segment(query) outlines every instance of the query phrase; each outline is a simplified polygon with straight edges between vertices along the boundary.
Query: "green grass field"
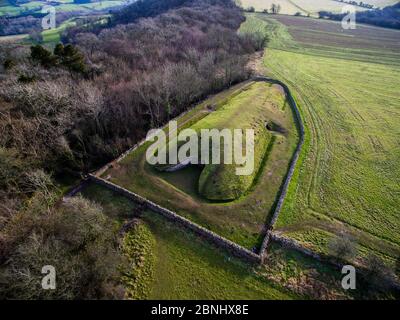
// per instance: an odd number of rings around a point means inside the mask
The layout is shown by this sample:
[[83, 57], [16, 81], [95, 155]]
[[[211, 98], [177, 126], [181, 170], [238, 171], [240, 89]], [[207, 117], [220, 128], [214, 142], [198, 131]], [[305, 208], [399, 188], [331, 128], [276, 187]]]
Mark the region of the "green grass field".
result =
[[[178, 118], [178, 123], [181, 129], [199, 124], [208, 125], [219, 119], [217, 110], [214, 117], [208, 106], [215, 106], [216, 110], [231, 109], [244, 115], [235, 118], [239, 122], [245, 121], [252, 125], [261, 119], [265, 121], [269, 120], [279, 124], [287, 130], [286, 134], [271, 133], [272, 138], [262, 145], [265, 150], [259, 150], [259, 157], [261, 162], [250, 187], [244, 195], [234, 201], [219, 203], [208, 200], [198, 192], [198, 185], [200, 172], [194, 168], [188, 168], [181, 172], [160, 172], [147, 163], [145, 155], [150, 143], [145, 144], [108, 170], [103, 176], [113, 182], [137, 193], [196, 222], [209, 229], [250, 249], [259, 245], [262, 240], [261, 232], [274, 207], [274, 204], [298, 140], [298, 136], [293, 118], [292, 111], [283, 98], [283, 93], [274, 85], [248, 82], [236, 86], [203, 102], [188, 113]], [[225, 180], [231, 186], [236, 187], [234, 182]]]
[[65, 21], [56, 28], [43, 31], [42, 34], [43, 39], [43, 43], [47, 44], [52, 43], [56, 43], [60, 42], [60, 37], [62, 32], [66, 30], [69, 27], [76, 25], [76, 22], [74, 18]]
[[[360, 26], [350, 33], [337, 32], [337, 24], [313, 19], [290, 17], [277, 18], [282, 24], [265, 15], [251, 15], [243, 28], [262, 30], [270, 34], [271, 40], [264, 57], [264, 63], [268, 73], [288, 84], [298, 103], [307, 129], [305, 146], [281, 214], [278, 220], [276, 230], [299, 240], [304, 244], [318, 251], [326, 252], [330, 239], [348, 232], [355, 240], [361, 256], [373, 252], [392, 262], [400, 255], [400, 196], [400, 147], [399, 143], [400, 129], [400, 58], [398, 48], [400, 37], [400, 31]], [[309, 37], [304, 37], [303, 29], [309, 30]], [[347, 45], [351, 36], [352, 46]]]

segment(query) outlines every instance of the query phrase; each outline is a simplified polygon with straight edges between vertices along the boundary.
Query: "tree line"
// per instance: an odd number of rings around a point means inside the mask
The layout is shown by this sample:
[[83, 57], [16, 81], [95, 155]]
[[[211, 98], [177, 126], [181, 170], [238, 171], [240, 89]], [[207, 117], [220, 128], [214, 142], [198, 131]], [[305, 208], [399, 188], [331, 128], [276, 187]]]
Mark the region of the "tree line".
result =
[[[110, 160], [144, 137], [149, 129], [163, 124], [209, 94], [219, 91], [249, 77], [250, 73], [246, 66], [250, 56], [257, 48], [259, 40], [237, 34], [237, 30], [244, 19], [241, 10], [229, 0], [207, 0], [173, 1], [149, 1], [156, 6], [144, 11], [145, 19], [126, 13], [138, 7], [136, 3], [111, 19], [111, 23], [100, 26], [94, 23], [92, 28], [74, 27], [64, 36], [65, 42], [52, 49], [37, 45], [30, 47], [14, 44], [1, 44], [0, 51], [0, 298], [85, 298], [122, 297], [116, 271], [125, 263], [119, 260], [116, 232], [109, 227], [111, 223], [97, 205], [80, 198], [61, 204], [57, 202], [60, 192], [55, 185], [54, 177], [88, 172]], [[60, 271], [58, 278], [65, 290], [48, 292], [40, 289], [41, 266], [49, 261]]]

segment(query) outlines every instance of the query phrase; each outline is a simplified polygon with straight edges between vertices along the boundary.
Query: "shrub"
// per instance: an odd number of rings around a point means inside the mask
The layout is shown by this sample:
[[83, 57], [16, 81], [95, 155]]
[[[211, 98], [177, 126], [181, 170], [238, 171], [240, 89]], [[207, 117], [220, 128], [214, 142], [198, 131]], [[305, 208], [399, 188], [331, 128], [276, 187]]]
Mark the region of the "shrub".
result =
[[16, 66], [16, 61], [15, 61], [12, 59], [8, 58], [7, 60], [6, 58], [3, 64], [5, 70], [9, 70]]
[[371, 254], [366, 258], [365, 264], [367, 268], [367, 272], [366, 276], [368, 281], [370, 285], [371, 290], [376, 289], [383, 291], [390, 289], [392, 283], [395, 279], [395, 275], [393, 270], [388, 266], [385, 263], [381, 258], [375, 255]]
[[335, 257], [342, 260], [351, 261], [355, 256], [357, 251], [356, 250], [354, 241], [347, 235], [342, 235], [338, 237], [335, 237], [329, 242], [328, 247], [329, 253]]
[[[7, 245], [3, 250], [0, 278], [0, 297], [7, 299], [80, 299], [114, 297], [118, 292], [118, 275], [117, 268], [123, 262], [118, 254], [115, 233], [110, 226], [110, 222], [102, 212], [100, 207], [82, 198], [74, 198], [58, 207], [48, 207], [43, 200], [40, 196], [31, 206], [15, 216], [1, 235]], [[42, 275], [41, 270], [44, 265], [51, 265], [55, 267], [56, 273], [56, 290], [43, 290], [41, 286]]]
[[34, 45], [36, 46], [31, 46], [31, 59], [35, 62], [39, 63], [45, 67], [52, 67], [56, 65], [56, 59], [49, 50], [45, 49], [43, 46], [39, 45]]

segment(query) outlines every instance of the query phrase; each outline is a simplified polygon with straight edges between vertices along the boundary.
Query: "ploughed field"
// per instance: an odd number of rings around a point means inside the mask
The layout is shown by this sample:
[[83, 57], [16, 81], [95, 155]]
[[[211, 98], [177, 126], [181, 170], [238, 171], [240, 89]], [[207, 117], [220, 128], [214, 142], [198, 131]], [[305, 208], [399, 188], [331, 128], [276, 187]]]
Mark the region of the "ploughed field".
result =
[[[287, 102], [284, 91], [280, 86], [267, 83], [247, 81], [208, 99], [177, 119], [178, 123], [178, 132], [186, 128], [192, 128], [197, 132], [201, 129], [213, 128], [218, 129], [255, 129], [255, 153], [254, 170], [250, 176], [239, 176], [235, 175], [236, 164], [219, 165], [213, 164], [203, 166], [191, 165], [174, 172], [161, 171], [155, 166], [149, 164], [146, 159], [146, 152], [152, 142], [145, 143], [103, 174], [103, 177], [185, 217], [251, 250], [261, 244], [263, 236], [263, 229], [272, 212], [292, 156], [298, 141], [298, 135], [291, 108]], [[167, 127], [164, 132], [168, 133]]]
[[336, 237], [349, 236], [357, 245], [359, 262], [368, 254], [372, 252], [393, 263], [400, 254], [400, 81], [400, 31], [358, 25], [356, 30], [347, 31], [340, 29], [340, 23], [299, 17], [283, 17], [258, 14], [249, 16], [242, 28], [248, 32], [263, 32], [269, 35], [270, 40], [264, 56], [264, 65], [268, 74], [286, 83], [297, 101], [306, 127], [306, 142], [275, 230], [300, 241], [304, 245], [321, 252], [328, 252], [329, 242]]

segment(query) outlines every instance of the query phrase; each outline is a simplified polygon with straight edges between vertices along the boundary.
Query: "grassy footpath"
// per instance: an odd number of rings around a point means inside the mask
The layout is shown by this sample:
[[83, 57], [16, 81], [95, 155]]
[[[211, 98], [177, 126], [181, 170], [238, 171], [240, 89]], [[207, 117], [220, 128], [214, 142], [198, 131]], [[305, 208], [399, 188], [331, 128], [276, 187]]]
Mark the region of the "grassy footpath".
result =
[[31, 13], [40, 13], [43, 7], [50, 5], [56, 8], [56, 13], [67, 12], [84, 12], [88, 14], [93, 11], [98, 10], [103, 10], [111, 8], [120, 6], [124, 4], [124, 2], [120, 0], [101, 1], [89, 3], [77, 4], [73, 3], [73, 0], [57, 1], [53, 1], [49, 4], [46, 0], [40, 1], [31, 1], [18, 5], [12, 5], [9, 1], [5, 0], [0, 0], [0, 16], [17, 16], [25, 14], [28, 12]]
[[156, 252], [157, 260], [155, 272], [157, 275], [149, 298], [156, 299], [289, 299], [297, 297], [254, 273], [253, 267], [232, 257], [228, 254], [212, 247], [194, 235], [167, 222], [161, 217], [150, 212], [144, 216], [144, 220], [148, 223], [155, 236], [157, 244]]
[[[301, 110], [307, 129], [306, 141], [300, 164], [293, 179], [285, 204], [277, 224], [278, 229], [318, 251], [326, 252], [329, 243], [333, 237], [348, 233], [354, 238], [359, 250], [359, 258], [373, 251], [391, 263], [400, 255], [400, 222], [399, 218], [400, 198], [400, 146], [397, 141], [400, 134], [400, 68], [396, 56], [387, 49], [385, 55], [367, 46], [365, 41], [354, 40], [367, 47], [347, 52], [343, 58], [342, 46], [347, 43], [339, 34], [333, 34], [335, 47], [318, 46], [318, 33], [313, 34], [315, 46], [311, 46], [296, 33], [297, 25], [284, 26], [264, 15], [254, 15], [249, 17], [247, 29], [258, 28], [269, 34], [271, 40], [264, 59], [265, 66], [269, 74], [288, 84]], [[321, 42], [330, 34], [322, 32], [320, 36]], [[306, 28], [307, 21], [303, 18], [301, 28]], [[397, 34], [389, 29], [388, 38]], [[360, 36], [365, 37], [360, 27]]]
[[[241, 150], [233, 149], [234, 153], [239, 155], [246, 154], [248, 148], [254, 147], [254, 160], [253, 173], [246, 175], [237, 175], [236, 170], [245, 165], [231, 164], [209, 164], [205, 166], [197, 180], [192, 183], [198, 186], [198, 193], [203, 197], [210, 200], [223, 201], [231, 201], [244, 195], [252, 185], [254, 180], [260, 169], [264, 156], [267, 151], [269, 144], [273, 144], [272, 138], [274, 134], [266, 128], [266, 124], [271, 120], [265, 106], [266, 102], [275, 103], [283, 110], [285, 99], [278, 87], [271, 87], [269, 83], [259, 82], [253, 84], [234, 97], [232, 97], [228, 103], [222, 106], [194, 124], [190, 128], [196, 132], [194, 138], [198, 139], [199, 150], [201, 150], [201, 130], [206, 129], [230, 130], [239, 129], [243, 130], [243, 135], [247, 134], [245, 130], [250, 129], [254, 130], [254, 146], [245, 145], [245, 136], [243, 139], [244, 143]], [[220, 158], [224, 160], [224, 145], [226, 141], [220, 141]], [[215, 151], [210, 143], [209, 154], [209, 162], [211, 162], [211, 154]], [[177, 145], [176, 139], [168, 143], [171, 145]], [[178, 143], [178, 151], [181, 146], [183, 143]], [[177, 173], [171, 173], [171, 178]], [[202, 154], [199, 152], [199, 159]]]

